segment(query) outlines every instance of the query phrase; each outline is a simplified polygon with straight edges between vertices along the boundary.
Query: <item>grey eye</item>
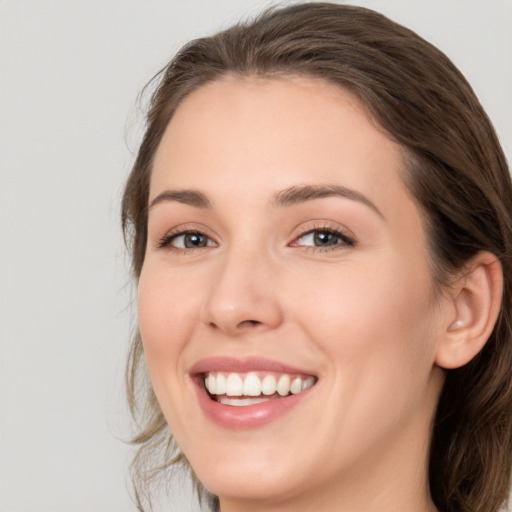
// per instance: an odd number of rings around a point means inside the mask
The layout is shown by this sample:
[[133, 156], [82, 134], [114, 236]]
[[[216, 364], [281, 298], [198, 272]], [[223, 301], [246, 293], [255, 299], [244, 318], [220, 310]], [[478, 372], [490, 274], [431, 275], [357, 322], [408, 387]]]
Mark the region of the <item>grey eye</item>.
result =
[[194, 233], [184, 233], [176, 236], [172, 239], [171, 245], [178, 248], [187, 249], [193, 249], [206, 247], [214, 245], [213, 241], [205, 235], [201, 233], [192, 232]]
[[331, 231], [322, 230], [314, 230], [307, 233], [299, 238], [299, 244], [304, 246], [327, 247], [338, 245], [342, 240], [339, 234]]

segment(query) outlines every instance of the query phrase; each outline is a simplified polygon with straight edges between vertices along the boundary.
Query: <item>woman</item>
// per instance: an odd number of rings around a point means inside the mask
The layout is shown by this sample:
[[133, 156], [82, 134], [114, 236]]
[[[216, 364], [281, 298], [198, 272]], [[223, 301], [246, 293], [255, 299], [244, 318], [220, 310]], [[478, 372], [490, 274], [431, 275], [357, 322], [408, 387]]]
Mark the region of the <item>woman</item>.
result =
[[[141, 445], [134, 464], [139, 509], [147, 499], [148, 483], [176, 464], [187, 464], [215, 510], [416, 511], [499, 511], [508, 493], [511, 445], [511, 234], [512, 189], [506, 162], [491, 124], [467, 82], [443, 54], [410, 31], [367, 9], [318, 3], [268, 11], [253, 21], [186, 45], [162, 73], [148, 112], [146, 133], [123, 196], [123, 225], [131, 244], [134, 273], [139, 285], [139, 334], [134, 339], [128, 371], [129, 397], [141, 427], [134, 443]], [[146, 361], [152, 388], [144, 388]]]

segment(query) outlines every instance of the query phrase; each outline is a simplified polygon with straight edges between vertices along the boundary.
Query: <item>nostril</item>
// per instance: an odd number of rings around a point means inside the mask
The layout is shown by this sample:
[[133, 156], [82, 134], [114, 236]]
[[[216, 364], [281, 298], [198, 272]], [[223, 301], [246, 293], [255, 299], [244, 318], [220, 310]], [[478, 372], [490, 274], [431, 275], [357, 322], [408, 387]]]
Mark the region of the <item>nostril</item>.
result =
[[[255, 327], [262, 324], [262, 322], [255, 320], [245, 320], [247, 321], [243, 321], [239, 322], [236, 326], [236, 329], [240, 329], [247, 328]], [[209, 325], [213, 328], [217, 329], [220, 327], [214, 322], [210, 322]]]
[[261, 322], [254, 320], [247, 320], [239, 323], [237, 327], [239, 328], [250, 327], [256, 327], [256, 326], [261, 324]]

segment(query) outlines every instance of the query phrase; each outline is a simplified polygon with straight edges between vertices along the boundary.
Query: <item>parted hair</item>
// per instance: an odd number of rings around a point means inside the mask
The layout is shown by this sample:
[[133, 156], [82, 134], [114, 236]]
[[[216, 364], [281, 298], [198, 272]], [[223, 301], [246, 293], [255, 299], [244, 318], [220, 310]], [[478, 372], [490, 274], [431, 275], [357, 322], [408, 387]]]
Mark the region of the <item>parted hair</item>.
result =
[[[268, 10], [249, 21], [237, 24], [222, 32], [187, 43], [150, 84], [153, 88], [147, 109], [145, 134], [125, 187], [122, 203], [122, 226], [131, 255], [134, 278], [138, 279], [143, 265], [147, 239], [147, 214], [152, 161], [166, 128], [181, 101], [199, 87], [224, 76], [269, 77], [296, 75], [320, 79], [355, 94], [374, 122], [401, 146], [407, 170], [404, 181], [422, 212], [431, 256], [433, 281], [442, 288], [478, 251], [490, 251], [500, 259], [504, 276], [504, 290], [500, 314], [492, 334], [482, 351], [468, 365], [447, 371], [430, 439], [429, 473], [430, 495], [441, 512], [497, 512], [506, 503], [509, 490], [512, 448], [512, 218], [512, 187], [506, 160], [491, 123], [466, 79], [443, 53], [410, 30], [367, 8], [325, 3], [304, 3]], [[188, 464], [173, 441], [148, 379], [140, 334], [136, 333], [132, 341], [126, 372], [128, 399], [138, 430], [132, 441], [138, 447], [132, 463], [132, 477], [139, 510], [150, 510], [153, 485], [167, 481], [174, 466]], [[208, 497], [213, 510], [219, 504], [196, 480], [197, 489]]]

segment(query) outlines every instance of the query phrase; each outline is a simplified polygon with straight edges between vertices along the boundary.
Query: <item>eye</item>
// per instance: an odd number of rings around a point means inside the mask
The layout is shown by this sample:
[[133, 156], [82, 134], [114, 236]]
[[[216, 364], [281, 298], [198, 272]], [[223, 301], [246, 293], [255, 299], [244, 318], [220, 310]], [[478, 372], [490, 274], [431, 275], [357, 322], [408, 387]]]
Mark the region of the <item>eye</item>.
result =
[[310, 230], [303, 234], [294, 241], [290, 246], [301, 246], [322, 249], [320, 248], [330, 249], [334, 249], [345, 246], [349, 246], [351, 247], [355, 245], [355, 241], [350, 237], [338, 230], [333, 228], [318, 228]]
[[188, 232], [172, 233], [167, 235], [160, 240], [159, 245], [160, 248], [169, 247], [169, 248], [185, 250], [190, 249], [197, 249], [216, 246], [215, 242], [206, 235], [200, 232], [194, 231], [186, 231]]

